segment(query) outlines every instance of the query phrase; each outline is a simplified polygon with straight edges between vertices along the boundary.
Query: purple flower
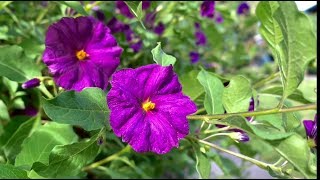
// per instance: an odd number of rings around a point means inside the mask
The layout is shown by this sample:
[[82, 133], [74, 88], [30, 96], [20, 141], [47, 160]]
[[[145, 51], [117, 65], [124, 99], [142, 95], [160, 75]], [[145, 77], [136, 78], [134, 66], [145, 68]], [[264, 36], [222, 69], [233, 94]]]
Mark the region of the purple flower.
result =
[[161, 22], [159, 22], [157, 26], [154, 28], [154, 32], [160, 36], [162, 35], [165, 29], [165, 27], [163, 23]]
[[[249, 111], [254, 111], [255, 109], [255, 105], [253, 97], [252, 99], [251, 97], [249, 106], [248, 111], [251, 112]], [[253, 117], [246, 117], [246, 119], [250, 122], [252, 122], [253, 121]]]
[[192, 64], [193, 64], [199, 61], [200, 57], [199, 53], [197, 52], [192, 51], [192, 52], [189, 53], [190, 59]]
[[244, 14], [248, 14], [250, 9], [249, 5], [245, 2], [243, 2], [238, 6], [237, 10], [237, 14], [241, 15]]
[[105, 15], [102, 11], [98, 9], [99, 10], [95, 10], [95, 16], [96, 16], [98, 20], [103, 21], [105, 20]]
[[234, 130], [234, 132], [230, 133], [230, 134], [229, 136], [237, 142], [239, 141], [243, 142], [246, 142], [250, 140], [249, 135], [248, 137], [247, 133], [246, 133], [241, 130]]
[[311, 120], [304, 120], [303, 122], [306, 132], [307, 138], [308, 136], [309, 144], [312, 146], [316, 146], [317, 144], [317, 114], [316, 114], [313, 121]]
[[140, 50], [142, 47], [142, 40], [137, 41], [139, 42], [134, 43], [133, 42], [130, 46], [133, 50], [135, 53], [140, 51]]
[[48, 67], [53, 76], [56, 83], [60, 86], [68, 90], [73, 90], [80, 91], [86, 87], [98, 87], [105, 90], [107, 87], [109, 78], [120, 63], [120, 56], [122, 52], [122, 48], [118, 46], [115, 38], [110, 33], [110, 29], [101, 22], [91, 17], [79, 17], [77, 18], [63, 18], [58, 22], [51, 25], [48, 29], [45, 42], [46, 48], [43, 55], [44, 62]]
[[149, 8], [151, 4], [151, 2], [149, 1], [142, 1], [142, 9], [145, 10]]
[[135, 17], [134, 16], [131, 12], [129, 8], [125, 2], [123, 1], [116, 1], [116, 7], [120, 12], [121, 14], [131, 19]]
[[215, 19], [216, 22], [220, 24], [221, 23], [225, 20], [224, 19], [220, 13], [217, 13]]
[[124, 30], [125, 26], [125, 24], [118, 20], [114, 17], [107, 23], [107, 25], [110, 29], [112, 34], [116, 33], [121, 32]]
[[25, 89], [33, 88], [39, 86], [40, 84], [40, 80], [38, 78], [34, 78], [32, 79], [27, 81], [22, 84], [22, 88]]
[[30, 117], [37, 115], [38, 111], [37, 109], [32, 106], [28, 106], [23, 110], [23, 114], [27, 115], [28, 116], [32, 116]]
[[215, 5], [215, 1], [204, 1], [201, 5], [200, 9], [200, 13], [202, 17], [214, 18], [212, 17], [214, 17]]
[[151, 30], [153, 28], [156, 15], [156, 13], [154, 12], [150, 13], [147, 13], [144, 21], [146, 27], [150, 28]]
[[111, 83], [112, 87], [107, 96], [107, 103], [110, 110], [110, 124], [114, 132], [118, 137], [122, 137], [123, 141], [129, 143], [136, 152], [146, 152], [151, 151], [160, 154], [168, 153], [173, 147], [179, 147], [179, 140], [185, 137], [189, 132], [189, 125], [186, 116], [193, 113], [197, 110], [195, 103], [191, 101], [189, 97], [183, 95], [182, 88], [177, 76], [173, 70], [173, 66], [168, 66], [164, 67], [156, 64], [151, 64], [134, 69], [123, 69], [113, 74]]
[[201, 46], [205, 46], [207, 42], [207, 39], [205, 35], [201, 30], [197, 30], [195, 33], [196, 41], [196, 45]]
[[200, 30], [200, 23], [196, 22], [195, 24], [194, 22], [194, 25], [196, 29], [196, 30]]

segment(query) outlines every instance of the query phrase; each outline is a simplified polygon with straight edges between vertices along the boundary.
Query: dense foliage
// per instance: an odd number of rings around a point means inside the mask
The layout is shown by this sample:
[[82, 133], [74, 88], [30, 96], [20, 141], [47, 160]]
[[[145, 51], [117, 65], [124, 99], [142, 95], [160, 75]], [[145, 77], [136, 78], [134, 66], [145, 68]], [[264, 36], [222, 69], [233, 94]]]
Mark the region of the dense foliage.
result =
[[294, 2], [263, 1], [259, 2], [195, 1], [161, 1], [120, 1], [114, 2], [92, 1], [61, 1], [23, 2], [1, 1], [0, 9], [0, 178], [188, 178], [192, 177], [207, 178], [249, 178], [248, 169], [254, 164], [275, 178], [315, 178], [317, 174], [317, 165], [316, 66], [316, 16], [299, 11]]

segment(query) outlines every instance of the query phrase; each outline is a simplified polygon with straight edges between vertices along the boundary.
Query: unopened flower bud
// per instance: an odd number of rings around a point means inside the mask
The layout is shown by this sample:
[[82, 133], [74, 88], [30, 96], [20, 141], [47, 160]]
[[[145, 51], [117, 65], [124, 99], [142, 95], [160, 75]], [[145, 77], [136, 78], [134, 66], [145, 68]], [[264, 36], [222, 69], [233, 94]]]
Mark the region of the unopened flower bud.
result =
[[36, 87], [40, 85], [40, 80], [38, 78], [34, 78], [32, 79], [27, 81], [22, 84], [22, 88], [24, 89], [28, 89]]

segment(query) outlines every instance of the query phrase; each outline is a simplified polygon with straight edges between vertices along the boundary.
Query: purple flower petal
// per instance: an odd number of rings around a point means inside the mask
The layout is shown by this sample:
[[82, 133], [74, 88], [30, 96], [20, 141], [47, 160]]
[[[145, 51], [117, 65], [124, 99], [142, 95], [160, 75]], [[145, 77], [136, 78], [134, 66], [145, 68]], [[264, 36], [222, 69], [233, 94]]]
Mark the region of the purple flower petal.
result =
[[121, 14], [131, 19], [135, 17], [134, 16], [131, 12], [129, 8], [125, 2], [123, 1], [116, 1], [116, 7], [120, 12]]
[[248, 14], [250, 9], [250, 6], [247, 4], [249, 3], [243, 2], [238, 6], [237, 10], [237, 14], [241, 15], [244, 14]]
[[[173, 147], [178, 147], [178, 143], [179, 139], [184, 138], [189, 132], [189, 125], [186, 116], [197, 111], [196, 106], [187, 96], [182, 95], [181, 83], [180, 85], [177, 75], [174, 72], [172, 66], [163, 67], [155, 64], [151, 64], [134, 69], [127, 69], [121, 70], [113, 74], [111, 83], [112, 87], [107, 96], [107, 103], [110, 110], [110, 125], [117, 136], [122, 137], [122, 141], [129, 143], [136, 152], [146, 152], [151, 151], [160, 154], [168, 153]], [[145, 109], [146, 102], [154, 104], [154, 106]]]
[[304, 120], [303, 122], [308, 138], [315, 139], [317, 136], [317, 123], [315, 121], [309, 120]]
[[162, 22], [158, 23], [158, 25], [154, 28], [154, 32], [160, 36], [161, 35], [162, 35], [165, 29], [165, 27], [163, 23]]
[[215, 20], [218, 24], [223, 23], [224, 19], [220, 13], [217, 13]]
[[142, 1], [142, 9], [145, 10], [149, 8], [151, 4], [151, 2], [149, 1]]
[[192, 64], [197, 63], [199, 61], [200, 57], [199, 53], [197, 52], [193, 52], [193, 51], [189, 53], [190, 59]]
[[215, 1], [204, 1], [201, 5], [200, 9], [200, 13], [202, 17], [214, 18], [212, 17], [214, 17], [215, 5]]
[[46, 48], [43, 55], [43, 61], [48, 67], [58, 85], [68, 90], [73, 90], [80, 91], [86, 87], [98, 87], [102, 89], [106, 89], [108, 84], [108, 79], [120, 63], [120, 57], [122, 52], [122, 48], [118, 46], [115, 38], [110, 33], [110, 29], [101, 22], [98, 21], [91, 17], [79, 17], [77, 18], [63, 18], [58, 22], [51, 25], [48, 29], [45, 42]]
[[145, 19], [145, 20], [144, 23], [145, 21], [145, 26], [151, 29], [153, 28], [156, 15], [156, 12], [150, 12], [152, 13], [147, 13]]
[[107, 23], [108, 28], [109, 27], [111, 31], [111, 33], [115, 33], [122, 32], [124, 29], [125, 24], [118, 20], [114, 17]]
[[[100, 10], [95, 10], [95, 16], [96, 16], [98, 20], [103, 21], [105, 20], [105, 14]], [[97, 5], [96, 7], [98, 7]]]
[[33, 88], [39, 86], [40, 84], [40, 80], [38, 78], [34, 78], [32, 79], [27, 81], [22, 84], [22, 88], [25, 89]]
[[130, 45], [130, 46], [133, 50], [135, 53], [139, 52], [142, 47], [142, 40], [139, 40], [139, 41]]
[[202, 31], [198, 30], [200, 31], [196, 31], [195, 33], [196, 41], [196, 45], [201, 46], [205, 46], [207, 42], [207, 39], [205, 35]]

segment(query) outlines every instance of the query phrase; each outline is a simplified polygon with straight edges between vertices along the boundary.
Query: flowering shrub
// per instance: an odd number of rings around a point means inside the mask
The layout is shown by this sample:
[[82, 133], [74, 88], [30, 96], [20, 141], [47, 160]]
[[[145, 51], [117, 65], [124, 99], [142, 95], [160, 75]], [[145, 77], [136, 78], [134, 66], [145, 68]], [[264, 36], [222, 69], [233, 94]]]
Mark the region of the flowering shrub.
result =
[[[24, 2], [2, 1], [0, 7], [0, 178], [191, 178], [262, 178], [250, 175], [250, 167], [258, 166], [265, 177], [288, 178], [317, 178], [317, 152], [316, 77], [316, 16], [299, 11], [294, 2], [263, 1], [259, 2], [198, 1], [193, 2], [121, 1], [110, 2], [96, 1]], [[241, 160], [240, 165], [234, 160]]]

